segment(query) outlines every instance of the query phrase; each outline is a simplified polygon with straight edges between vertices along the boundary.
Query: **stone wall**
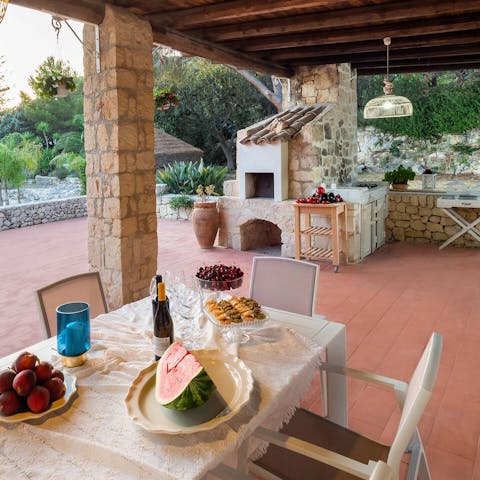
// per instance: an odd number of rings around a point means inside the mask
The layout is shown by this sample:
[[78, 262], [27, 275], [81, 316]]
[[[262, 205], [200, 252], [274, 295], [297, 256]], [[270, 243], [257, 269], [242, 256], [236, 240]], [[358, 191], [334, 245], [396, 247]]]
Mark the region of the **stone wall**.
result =
[[80, 196], [66, 199], [54, 200], [43, 202], [28, 203], [12, 206], [8, 206], [0, 207], [0, 231], [10, 229], [23, 227], [63, 220], [86, 216], [87, 212], [86, 207], [86, 196]]
[[315, 184], [350, 181], [356, 175], [357, 151], [357, 100], [356, 81], [349, 64], [315, 66], [298, 68], [290, 84], [290, 96], [287, 91], [283, 91], [286, 107], [297, 104], [330, 103], [332, 108], [317, 121], [303, 128], [300, 133], [289, 144], [289, 198], [299, 198], [310, 194]]
[[[440, 209], [436, 205], [437, 199], [441, 194], [431, 194], [408, 192], [389, 192], [389, 211], [386, 221], [386, 240], [407, 241], [417, 243], [429, 243], [440, 244], [460, 230], [459, 226]], [[480, 243], [472, 238], [469, 234], [464, 234], [449, 245], [461, 247], [480, 247]], [[470, 209], [454, 209], [470, 223], [480, 215], [480, 209]]]

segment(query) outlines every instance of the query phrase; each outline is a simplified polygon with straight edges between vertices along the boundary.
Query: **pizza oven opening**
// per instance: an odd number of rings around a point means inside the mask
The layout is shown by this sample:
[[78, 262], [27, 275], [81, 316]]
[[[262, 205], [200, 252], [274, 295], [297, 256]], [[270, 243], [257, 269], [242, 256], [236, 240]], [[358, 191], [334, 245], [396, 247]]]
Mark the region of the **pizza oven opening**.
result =
[[245, 198], [274, 198], [274, 173], [245, 173]]

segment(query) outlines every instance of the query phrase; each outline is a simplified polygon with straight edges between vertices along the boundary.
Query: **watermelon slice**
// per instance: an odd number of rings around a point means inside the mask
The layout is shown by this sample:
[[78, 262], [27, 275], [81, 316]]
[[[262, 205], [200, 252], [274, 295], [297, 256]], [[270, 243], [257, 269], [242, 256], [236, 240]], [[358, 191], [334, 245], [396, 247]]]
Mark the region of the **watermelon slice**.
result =
[[197, 407], [205, 403], [216, 388], [213, 382], [197, 358], [182, 345], [175, 341], [166, 351], [158, 362], [157, 366], [156, 375], [155, 396], [157, 401], [163, 406], [173, 410], [182, 411]]

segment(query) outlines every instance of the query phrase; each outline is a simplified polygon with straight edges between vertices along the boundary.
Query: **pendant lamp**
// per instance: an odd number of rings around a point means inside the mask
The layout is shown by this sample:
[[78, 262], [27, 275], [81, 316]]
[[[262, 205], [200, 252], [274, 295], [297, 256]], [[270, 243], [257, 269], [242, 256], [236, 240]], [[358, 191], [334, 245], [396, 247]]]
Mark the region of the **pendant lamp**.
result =
[[401, 96], [393, 95], [393, 83], [389, 81], [389, 47], [391, 43], [391, 38], [389, 37], [382, 39], [387, 50], [387, 64], [386, 75], [383, 82], [384, 84], [384, 95], [370, 100], [366, 105], [364, 109], [364, 119], [398, 117], [411, 116], [413, 112], [413, 108], [412, 104], [408, 98]]

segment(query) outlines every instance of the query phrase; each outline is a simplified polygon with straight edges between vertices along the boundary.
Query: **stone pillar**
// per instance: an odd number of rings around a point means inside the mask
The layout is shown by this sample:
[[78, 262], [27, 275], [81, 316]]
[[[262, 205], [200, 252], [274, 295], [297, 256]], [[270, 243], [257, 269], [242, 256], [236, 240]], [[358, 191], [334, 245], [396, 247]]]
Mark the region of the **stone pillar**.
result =
[[96, 71], [95, 59], [92, 53], [96, 51], [95, 27], [86, 24], [84, 31], [84, 100], [88, 227], [89, 232], [88, 253], [90, 269], [100, 271], [110, 308], [117, 308], [124, 304], [147, 296], [150, 281], [156, 270], [158, 250], [155, 188], [153, 79], [152, 68], [152, 32], [149, 23], [121, 8], [107, 5], [105, 17], [99, 29], [100, 72]]
[[328, 103], [333, 107], [317, 121], [304, 127], [299, 134], [289, 144], [289, 198], [296, 198], [309, 195], [314, 187], [323, 181], [340, 183], [350, 181], [356, 177], [357, 151], [357, 97], [356, 76], [352, 74], [350, 64], [311, 66], [299, 67], [290, 82], [290, 92], [285, 82], [283, 94], [285, 108], [298, 104], [309, 104]]

